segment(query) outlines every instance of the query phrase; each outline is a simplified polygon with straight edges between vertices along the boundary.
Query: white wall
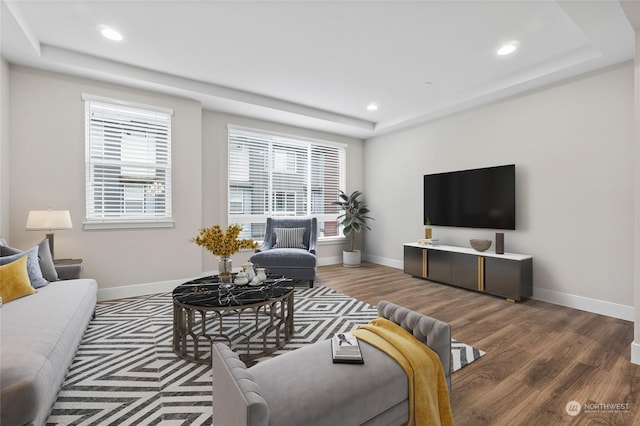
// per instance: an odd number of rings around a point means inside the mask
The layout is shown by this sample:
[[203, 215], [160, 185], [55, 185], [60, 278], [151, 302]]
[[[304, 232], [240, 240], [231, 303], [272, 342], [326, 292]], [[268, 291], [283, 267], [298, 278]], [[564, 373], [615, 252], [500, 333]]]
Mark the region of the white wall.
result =
[[[633, 283], [634, 159], [633, 70], [630, 63], [550, 87], [438, 120], [415, 128], [365, 141], [365, 190], [375, 223], [367, 238], [366, 252], [369, 259], [382, 263], [402, 267], [403, 243], [423, 237], [422, 175], [430, 173], [516, 163], [517, 230], [505, 232], [505, 250], [533, 256], [534, 297], [632, 320], [634, 287]], [[434, 237], [447, 244], [467, 246], [470, 238], [494, 239], [495, 231], [434, 227]]]
[[[11, 245], [26, 249], [44, 238], [44, 232], [24, 230], [27, 214], [30, 209], [70, 209], [74, 229], [56, 232], [56, 258], [76, 257], [84, 258], [85, 276], [97, 279], [100, 289], [196, 276], [202, 269], [200, 249], [187, 241], [201, 225], [202, 206], [201, 137], [201, 108], [199, 102], [130, 89], [115, 85], [12, 66], [11, 71], [11, 150], [10, 221]], [[173, 202], [174, 228], [161, 229], [105, 230], [83, 230], [84, 208], [85, 144], [83, 92], [91, 94], [173, 109], [172, 128]]]
[[[635, 154], [636, 173], [635, 178], [635, 254], [635, 303], [636, 309], [635, 314], [634, 341], [631, 348], [631, 361], [640, 365], [640, 18], [637, 18], [635, 25], [636, 32], [635, 35], [636, 46], [635, 61], [635, 88], [634, 92], [635, 104], [635, 145], [636, 149]], [[636, 7], [640, 10], [640, 6]]]
[[[362, 188], [363, 182], [363, 140], [299, 128], [232, 115], [209, 111], [203, 111], [203, 148], [202, 152], [203, 170], [203, 220], [206, 225], [227, 224], [227, 179], [228, 169], [227, 128], [229, 124], [246, 127], [346, 144], [346, 164], [347, 174], [346, 178], [347, 192]], [[336, 241], [332, 243], [321, 242], [318, 249], [319, 264], [341, 263], [344, 241]], [[204, 255], [205, 270], [218, 269], [213, 257], [205, 251]], [[233, 256], [234, 266], [240, 265], [246, 261], [250, 255], [239, 253]]]
[[[99, 285], [99, 298], [106, 299], [169, 290], [179, 281], [216, 270], [218, 265], [210, 254], [189, 241], [201, 227], [218, 223], [225, 226], [227, 219], [227, 125], [232, 124], [333, 141], [347, 144], [347, 190], [363, 187], [363, 140], [355, 139], [203, 110], [198, 102], [120, 86], [17, 66], [10, 66], [11, 156], [10, 166], [11, 184], [2, 191], [3, 209], [8, 198], [10, 244], [26, 249], [44, 238], [44, 232], [23, 230], [29, 209], [70, 209], [74, 226], [72, 230], [56, 232], [56, 258], [83, 257], [85, 269], [84, 276], [95, 278]], [[175, 229], [100, 230], [83, 230], [84, 206], [84, 103], [80, 97], [84, 93], [174, 109], [172, 124], [173, 204]], [[342, 242], [319, 246], [319, 264], [341, 263]], [[237, 267], [249, 256], [241, 253], [233, 256]]]
[[0, 58], [0, 236], [10, 239], [9, 228], [9, 139], [10, 117], [9, 111], [10, 109], [9, 103], [10, 93], [9, 65], [4, 59]]

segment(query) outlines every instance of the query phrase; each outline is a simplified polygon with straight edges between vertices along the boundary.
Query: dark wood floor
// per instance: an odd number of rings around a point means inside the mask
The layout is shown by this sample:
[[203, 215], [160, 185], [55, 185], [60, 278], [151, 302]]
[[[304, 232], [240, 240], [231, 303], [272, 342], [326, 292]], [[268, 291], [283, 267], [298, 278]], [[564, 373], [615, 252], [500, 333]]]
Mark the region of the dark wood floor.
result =
[[[633, 323], [533, 300], [513, 304], [503, 299], [414, 278], [396, 269], [364, 262], [360, 268], [346, 268], [341, 265], [319, 267], [317, 283], [375, 305], [381, 300], [388, 300], [452, 324], [453, 337], [486, 351], [487, 355], [452, 376], [451, 404], [456, 425], [640, 425], [640, 366], [630, 363], [630, 346], [633, 340]], [[591, 403], [592, 412], [582, 412], [573, 418], [564, 410], [568, 402], [576, 400], [581, 404]], [[605, 407], [597, 404], [628, 404], [628, 410], [623, 406]], [[612, 407], [614, 412], [605, 412]]]

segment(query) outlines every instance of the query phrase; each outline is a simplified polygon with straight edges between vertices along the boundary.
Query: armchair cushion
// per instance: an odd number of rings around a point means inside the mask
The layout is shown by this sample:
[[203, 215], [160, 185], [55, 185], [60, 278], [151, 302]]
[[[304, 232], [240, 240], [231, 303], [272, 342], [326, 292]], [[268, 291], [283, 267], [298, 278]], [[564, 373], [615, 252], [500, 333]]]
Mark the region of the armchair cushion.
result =
[[251, 261], [261, 267], [265, 267], [268, 269], [276, 267], [285, 267], [314, 268], [316, 267], [316, 256], [306, 250], [293, 248], [274, 248], [267, 251], [254, 254], [251, 258]]
[[274, 228], [275, 238], [275, 244], [272, 248], [292, 248], [307, 249], [303, 242], [304, 233], [306, 229], [304, 228]]

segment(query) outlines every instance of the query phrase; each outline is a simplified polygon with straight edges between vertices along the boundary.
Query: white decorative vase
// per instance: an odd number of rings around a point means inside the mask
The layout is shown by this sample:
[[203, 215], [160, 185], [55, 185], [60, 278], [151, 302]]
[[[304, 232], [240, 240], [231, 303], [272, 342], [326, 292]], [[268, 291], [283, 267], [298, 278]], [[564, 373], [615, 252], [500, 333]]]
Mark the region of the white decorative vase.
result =
[[361, 250], [354, 250], [352, 251], [343, 251], [343, 266], [348, 267], [359, 267], [361, 264]]
[[255, 278], [255, 274], [254, 265], [252, 262], [247, 262], [246, 265], [246, 270], [247, 276], [249, 281], [251, 281]]
[[261, 282], [267, 281], [266, 280], [267, 278], [265, 268], [256, 268], [256, 278]]

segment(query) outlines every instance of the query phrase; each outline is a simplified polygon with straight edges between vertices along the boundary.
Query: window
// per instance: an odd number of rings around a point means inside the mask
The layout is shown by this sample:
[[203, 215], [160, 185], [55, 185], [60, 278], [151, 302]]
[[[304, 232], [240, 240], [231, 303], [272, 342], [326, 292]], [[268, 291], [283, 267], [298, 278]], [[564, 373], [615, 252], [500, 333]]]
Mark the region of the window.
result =
[[172, 111], [158, 108], [134, 106], [116, 101], [83, 94], [85, 103], [86, 161], [86, 212], [85, 227], [120, 226], [172, 226], [171, 197], [171, 119]]
[[345, 163], [345, 146], [324, 141], [310, 140], [240, 128], [230, 126], [228, 135], [229, 165], [228, 180], [229, 190], [228, 223], [238, 223], [244, 227], [242, 237], [260, 240], [264, 237], [264, 225], [268, 216], [285, 216], [296, 217], [313, 216], [318, 218], [319, 228], [319, 238], [339, 236], [337, 223], [338, 207], [332, 204], [338, 197], [338, 190], [344, 188]]

